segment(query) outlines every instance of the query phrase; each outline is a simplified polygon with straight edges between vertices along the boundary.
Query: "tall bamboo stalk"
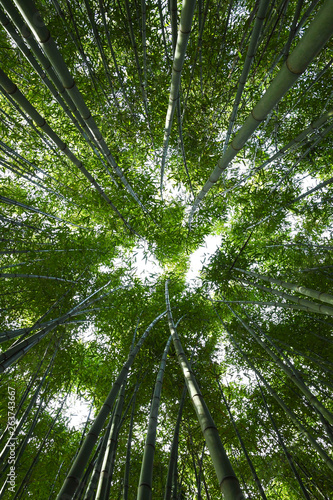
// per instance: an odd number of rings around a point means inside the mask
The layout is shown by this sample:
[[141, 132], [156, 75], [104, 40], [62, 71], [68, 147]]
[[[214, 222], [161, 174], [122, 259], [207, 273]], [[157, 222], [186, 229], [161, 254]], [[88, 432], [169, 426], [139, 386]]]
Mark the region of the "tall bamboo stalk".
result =
[[168, 284], [168, 280], [165, 281], [165, 294], [167, 309], [169, 326], [171, 333], [178, 360], [183, 372], [188, 391], [192, 401], [202, 431], [208, 448], [219, 483], [220, 489], [226, 500], [243, 500], [244, 497], [240, 489], [239, 482], [235, 474], [228, 458], [213, 419], [205, 402], [202, 395], [198, 384], [184, 352], [173, 321], [169, 299]]
[[162, 196], [163, 188], [163, 183], [165, 164], [173, 119], [175, 109], [179, 94], [181, 73], [184, 62], [187, 46], [190, 34], [195, 5], [195, 0], [183, 0], [180, 23], [177, 39], [176, 48], [174, 53], [174, 57], [172, 71], [172, 77], [169, 98], [169, 102], [166, 116], [161, 167], [161, 175], [160, 190]]
[[152, 399], [146, 440], [141, 468], [138, 490], [137, 495], [137, 500], [150, 500], [152, 496], [153, 464], [154, 460], [157, 424], [164, 373], [166, 364], [167, 356], [172, 339], [171, 335], [170, 335], [164, 350], [156, 380], [154, 391]]

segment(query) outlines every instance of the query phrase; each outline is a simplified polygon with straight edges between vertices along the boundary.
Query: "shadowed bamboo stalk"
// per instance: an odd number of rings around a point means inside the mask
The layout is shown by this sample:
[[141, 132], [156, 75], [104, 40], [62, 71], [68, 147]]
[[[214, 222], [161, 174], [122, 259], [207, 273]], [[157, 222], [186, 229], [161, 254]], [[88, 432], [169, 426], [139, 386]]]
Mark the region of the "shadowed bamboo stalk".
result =
[[115, 408], [114, 416], [113, 417], [109, 436], [106, 448], [103, 459], [101, 471], [99, 476], [99, 480], [95, 497], [95, 500], [107, 500], [109, 497], [109, 491], [111, 483], [112, 477], [112, 471], [111, 467], [112, 463], [112, 456], [115, 452], [115, 450], [118, 432], [118, 428], [122, 410], [124, 399], [125, 390], [127, 381], [127, 375], [122, 384], [121, 390]]
[[88, 433], [73, 464], [69, 473], [57, 497], [57, 500], [68, 500], [73, 496], [83, 474], [85, 468], [89, 460], [90, 455], [97, 440], [104, 423], [112, 408], [122, 383], [129, 371], [137, 354], [149, 333], [154, 326], [162, 317], [166, 315], [166, 311], [165, 311], [154, 319], [144, 333], [135, 347], [130, 353], [127, 360], [115, 381], [112, 388]]
[[43, 439], [33, 460], [21, 483], [19, 488], [14, 496], [14, 500], [17, 500], [21, 495], [21, 494], [29, 483], [29, 479], [34, 468], [37, 464], [40, 458], [41, 453], [45, 450], [46, 442], [47, 444], [48, 437], [57, 422], [58, 418], [61, 413], [62, 409], [68, 395], [67, 393], [61, 404], [58, 411], [53, 419], [51, 424], [48, 429], [46, 434]]
[[100, 474], [102, 465], [103, 459], [107, 445], [107, 443], [110, 432], [113, 419], [113, 414], [112, 414], [106, 428], [104, 436], [101, 439], [101, 446], [99, 450], [98, 454], [87, 488], [83, 498], [86, 500], [90, 500], [94, 497], [96, 488], [97, 488]]
[[128, 500], [129, 486], [130, 469], [131, 449], [132, 437], [134, 420], [136, 400], [136, 396], [139, 384], [137, 383], [134, 393], [130, 422], [128, 437], [127, 441], [126, 454], [125, 469], [124, 473], [123, 492], [123, 500]]
[[178, 412], [177, 419], [174, 431], [172, 444], [171, 446], [167, 477], [165, 491], [164, 500], [171, 500], [172, 488], [173, 477], [174, 473], [174, 469], [177, 468], [177, 459], [179, 440], [179, 433], [182, 416], [187, 390], [186, 384], [185, 383], [183, 390], [179, 406], [179, 410]]
[[240, 489], [239, 482], [234, 472], [226, 453], [215, 424], [204, 400], [194, 374], [186, 357], [173, 322], [169, 298], [168, 287], [168, 280], [165, 281], [165, 293], [169, 326], [178, 360], [183, 372], [188, 391], [198, 418], [213, 464], [218, 480], [220, 489], [226, 500], [243, 500], [244, 497]]
[[149, 420], [147, 434], [144, 451], [142, 462], [137, 496], [137, 500], [150, 500], [152, 496], [153, 464], [154, 460], [156, 436], [158, 416], [161, 396], [161, 393], [167, 356], [172, 339], [171, 334], [163, 352], [162, 358], [157, 376], [153, 395], [151, 405]]
[[200, 203], [214, 184], [218, 181], [223, 171], [227, 168], [229, 164], [242, 148], [260, 124], [268, 115], [305, 70], [331, 37], [333, 33], [333, 4], [331, 0], [326, 1], [296, 47], [290, 55], [274, 79], [265, 93], [255, 106], [223, 156], [221, 157], [209, 178], [197, 196], [190, 213], [189, 220], [189, 226], [191, 226], [193, 216]]

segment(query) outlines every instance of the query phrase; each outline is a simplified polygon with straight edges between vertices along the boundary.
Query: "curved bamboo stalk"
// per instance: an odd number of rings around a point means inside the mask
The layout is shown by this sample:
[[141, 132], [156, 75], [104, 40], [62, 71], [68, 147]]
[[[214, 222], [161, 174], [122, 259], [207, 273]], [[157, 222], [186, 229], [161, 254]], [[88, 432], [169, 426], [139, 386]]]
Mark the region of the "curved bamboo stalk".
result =
[[222, 494], [224, 495], [226, 500], [242, 500], [244, 497], [240, 489], [239, 482], [235, 474], [225, 451], [215, 424], [204, 400], [193, 372], [186, 357], [173, 322], [169, 298], [168, 287], [168, 279], [165, 283], [165, 294], [167, 309], [169, 326], [171, 333], [178, 360], [183, 372], [188, 391], [191, 399], [212, 460]]
[[193, 216], [200, 203], [211, 188], [218, 180], [225, 169], [242, 148], [253, 133], [297, 80], [318, 53], [325, 45], [333, 33], [333, 3], [329, 0], [326, 1], [298, 44], [288, 58], [283, 66], [280, 70], [265, 93], [255, 106], [223, 156], [221, 157], [209, 178], [197, 196], [190, 213], [189, 220], [189, 226], [191, 226]]
[[151, 405], [148, 428], [141, 468], [138, 490], [137, 495], [137, 500], [150, 500], [152, 496], [153, 463], [154, 459], [156, 436], [158, 415], [160, 403], [162, 386], [168, 351], [173, 337], [170, 335], [163, 353], [162, 358], [157, 376], [153, 395]]
[[58, 495], [57, 500], [64, 500], [71, 497], [74, 494], [77, 487], [83, 474], [84, 469], [89, 459], [90, 455], [105, 421], [111, 410], [122, 383], [128, 373], [131, 366], [144, 341], [153, 327], [162, 317], [166, 315], [166, 311], [165, 311], [153, 320], [153, 321], [146, 330], [135, 347], [130, 353], [127, 360], [115, 381], [111, 390], [89, 431], [85, 439], [66, 479]]
[[195, 7], [195, 0], [183, 0], [180, 23], [177, 39], [176, 49], [175, 50], [172, 71], [172, 75], [168, 107], [166, 117], [163, 145], [163, 149], [161, 167], [161, 180], [160, 185], [161, 197], [163, 192], [163, 181], [165, 165], [169, 141], [175, 108], [179, 95], [181, 73], [184, 62], [187, 46], [191, 30], [192, 21]]

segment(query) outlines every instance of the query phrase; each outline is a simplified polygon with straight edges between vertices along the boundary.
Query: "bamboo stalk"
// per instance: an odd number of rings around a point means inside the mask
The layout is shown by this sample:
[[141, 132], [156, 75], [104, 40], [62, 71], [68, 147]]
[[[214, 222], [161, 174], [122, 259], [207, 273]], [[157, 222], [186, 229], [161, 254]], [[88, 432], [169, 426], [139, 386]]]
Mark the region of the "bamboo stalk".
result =
[[222, 494], [225, 496], [225, 500], [242, 500], [244, 497], [240, 489], [239, 482], [234, 472], [226, 453], [215, 424], [204, 400], [193, 372], [186, 357], [176, 330], [174, 324], [171, 311], [168, 289], [168, 280], [165, 281], [165, 293], [169, 326], [178, 360], [183, 372], [188, 391], [191, 399], [212, 460]]
[[154, 460], [157, 425], [161, 394], [162, 387], [167, 356], [172, 339], [172, 336], [170, 335], [164, 350], [156, 380], [154, 391], [152, 399], [148, 426], [144, 452], [142, 462], [137, 496], [137, 500], [150, 500], [152, 496], [153, 464]]
[[168, 107], [166, 117], [163, 145], [163, 149], [161, 167], [161, 180], [160, 185], [161, 197], [163, 192], [163, 183], [165, 164], [173, 119], [176, 103], [179, 97], [181, 73], [184, 62], [187, 46], [190, 34], [195, 5], [195, 0], [183, 0], [180, 23], [177, 39], [176, 49], [175, 50], [172, 71], [172, 75]]

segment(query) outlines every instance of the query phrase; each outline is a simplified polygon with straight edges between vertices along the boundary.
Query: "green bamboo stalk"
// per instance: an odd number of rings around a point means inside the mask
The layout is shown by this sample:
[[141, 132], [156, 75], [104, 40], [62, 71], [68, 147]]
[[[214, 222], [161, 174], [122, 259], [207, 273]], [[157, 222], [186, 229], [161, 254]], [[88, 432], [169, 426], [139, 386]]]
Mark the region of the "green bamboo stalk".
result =
[[211, 188], [218, 180], [222, 173], [233, 159], [243, 147], [247, 141], [258, 127], [297, 80], [320, 51], [325, 45], [333, 33], [333, 3], [329, 0], [326, 1], [296, 47], [290, 55], [278, 73], [265, 93], [255, 106], [223, 156], [218, 162], [215, 168], [207, 181], [199, 193], [192, 207], [189, 219], [189, 226], [191, 226], [193, 216], [200, 203]]
[[89, 457], [96, 442], [99, 434], [109, 413], [113, 406], [116, 397], [123, 381], [127, 375], [132, 364], [144, 341], [153, 327], [166, 313], [165, 311], [154, 319], [148, 327], [133, 350], [130, 353], [127, 360], [115, 381], [111, 390], [89, 431], [65, 481], [58, 495], [57, 500], [66, 500], [74, 494], [77, 487], [83, 474], [84, 469], [89, 459]]
[[109, 86], [113, 97], [113, 101], [118, 111], [120, 108], [117, 96], [116, 96], [109, 69], [109, 65], [101, 41], [96, 25], [94, 18], [94, 13], [90, 5], [89, 0], [84, 0], [84, 2], [90, 23], [93, 33], [102, 61], [102, 62]]
[[163, 192], [163, 181], [165, 164], [174, 113], [179, 94], [181, 73], [184, 62], [186, 51], [191, 29], [195, 6], [195, 0], [183, 0], [180, 23], [177, 39], [176, 49], [175, 50], [172, 71], [172, 75], [168, 107], [166, 117], [163, 145], [163, 149], [161, 167], [161, 180], [160, 185], [161, 197]]
[[83, 500], [84, 498], [85, 491], [88, 484], [88, 481], [97, 462], [98, 453], [99, 453], [101, 447], [102, 441], [102, 439], [100, 439], [92, 458], [89, 463], [78, 488], [73, 498], [73, 500]]
[[73, 316], [74, 316], [83, 305], [89, 303], [91, 304], [102, 299], [107, 295], [116, 289], [123, 288], [122, 286], [118, 287], [110, 292], [99, 297], [97, 299], [91, 300], [94, 295], [109, 284], [109, 281], [108, 283], [94, 292], [88, 297], [82, 301], [68, 312], [55, 320], [48, 326], [47, 326], [35, 334], [24, 340], [20, 339], [18, 343], [14, 343], [11, 347], [4, 352], [0, 354], [0, 372], [3, 371], [24, 355], [47, 335], [51, 331], [58, 326], [65, 323]]
[[310, 298], [319, 300], [333, 305], [333, 295], [324, 292], [320, 292], [303, 286], [301, 286], [280, 280], [275, 278], [271, 278], [267, 276], [251, 271], [246, 271], [238, 268], [234, 268], [234, 269], [243, 273], [260, 279], [280, 286], [299, 293], [306, 296], [310, 297]]
[[[46, 379], [54, 363], [55, 358], [59, 347], [59, 343], [45, 371], [43, 376], [33, 394], [26, 409], [21, 417], [15, 426], [15, 432], [11, 436], [6, 444], [2, 450], [0, 454], [0, 464], [3, 472], [5, 463], [4, 462], [9, 452], [9, 447], [11, 440], [17, 438], [23, 426], [26, 422], [29, 416], [32, 409], [36, 403], [38, 397]], [[16, 417], [18, 413], [18, 409], [16, 415]]]
[[18, 499], [23, 491], [23, 488], [28, 485], [28, 481], [34, 468], [37, 464], [40, 458], [40, 456], [45, 447], [49, 436], [60, 415], [68, 394], [67, 393], [61, 404], [58, 410], [41, 443], [31, 465], [30, 466], [23, 479], [18, 490], [17, 491], [14, 497], [14, 500]]
[[273, 294], [300, 305], [306, 307], [309, 312], [314, 312], [324, 314], [328, 314], [329, 316], [333, 316], [333, 307], [327, 306], [322, 304], [318, 304], [309, 300], [305, 299], [301, 299], [295, 295], [290, 295], [289, 293], [279, 292], [278, 290], [274, 290], [274, 288], [268, 288], [257, 283], [254, 283], [243, 278], [242, 277], [242, 282], [243, 282], [249, 285], [252, 285], [259, 289]]
[[145, 0], [141, 0], [141, 7], [142, 25], [141, 29], [142, 33], [142, 39], [143, 61], [143, 82], [144, 88], [146, 88], [147, 82], [147, 52], [146, 31], [146, 5]]
[[[284, 303], [273, 302], [259, 301], [252, 301], [241, 300], [237, 301], [227, 301], [230, 303], [237, 303], [242, 304], [257, 305], [269, 307], [282, 308], [297, 310], [307, 311], [308, 313], [308, 308], [307, 308], [303, 306]], [[225, 302], [222, 300], [214, 300], [215, 303], [221, 302]]]
[[122, 496], [123, 500], [128, 500], [129, 486], [130, 467], [131, 449], [132, 437], [134, 420], [136, 400], [136, 396], [139, 385], [137, 382], [135, 389], [132, 404], [132, 409], [131, 413], [129, 430], [127, 442], [126, 453], [125, 469], [124, 473], [123, 490], [123, 494]]
[[152, 490], [153, 468], [157, 426], [158, 414], [160, 405], [161, 393], [167, 356], [172, 339], [171, 335], [170, 335], [163, 353], [162, 358], [157, 376], [153, 395], [151, 405], [148, 428], [141, 468], [138, 490], [137, 495], [137, 500], [150, 500], [152, 497]]
[[133, 111], [131, 103], [129, 101], [123, 82], [119, 69], [116, 58], [111, 39], [110, 33], [106, 19], [105, 13], [104, 0], [99, 0], [99, 4], [100, 10], [102, 17], [103, 25], [107, 40], [108, 45], [110, 50], [113, 62], [117, 76], [118, 82], [125, 100], [133, 116]]
[[164, 25], [165, 27], [165, 20], [163, 17], [162, 5], [161, 0], [158, 0], [157, 3], [159, 13], [160, 21], [160, 27], [162, 34], [162, 38], [165, 55], [165, 58], [166, 62], [169, 62], [170, 58], [169, 59], [166, 41], [165, 32]]
[[177, 459], [179, 440], [179, 433], [182, 416], [187, 390], [186, 384], [185, 383], [180, 401], [178, 414], [174, 431], [173, 436], [168, 467], [168, 471], [167, 476], [165, 489], [164, 500], [171, 500], [172, 488], [172, 484], [174, 472], [174, 469], [177, 468]]
[[[89, 228], [79, 225], [73, 223], [51, 214], [42, 211], [37, 208], [17, 201], [0, 195], [0, 202], [10, 205], [17, 206], [24, 209], [38, 214], [55, 220], [67, 224], [83, 229], [87, 230]], [[1, 74], [1, 68], [0, 70], [0, 76]]]
[[112, 457], [115, 453], [115, 449], [119, 430], [119, 423], [121, 416], [123, 406], [125, 391], [127, 380], [127, 375], [122, 384], [122, 385], [115, 409], [113, 419], [107, 444], [99, 477], [99, 480], [95, 497], [95, 500], [107, 500], [109, 497], [109, 493], [112, 477]]
[[[97, 182], [84, 166], [82, 162], [76, 157], [68, 147], [53, 130], [20, 91], [17, 87], [0, 68], [0, 83], [4, 89], [24, 110], [56, 145], [59, 150], [68, 157], [71, 162], [77, 167], [90, 182], [113, 210], [123, 222], [128, 229], [136, 234], [133, 229], [124, 218]], [[61, 221], [58, 217], [48, 215], [51, 217]], [[1, 195], [0, 200], [6, 200]], [[18, 202], [13, 203], [13, 200], [10, 204], [18, 204]], [[37, 211], [37, 209], [32, 209], [30, 206], [30, 210]], [[38, 211], [44, 215], [47, 215], [42, 212]], [[23, 206], [23, 204], [19, 204], [19, 206]], [[25, 204], [23, 208], [27, 208]]]
[[172, 34], [172, 49], [173, 58], [175, 53], [177, 42], [177, 27], [178, 23], [177, 16], [177, 0], [170, 0], [169, 5], [170, 14], [170, 18]]
[[29, 278], [46, 279], [64, 282], [71, 283], [78, 283], [74, 281], [56, 277], [39, 275], [29, 274], [8, 273], [0, 273], [0, 278], [6, 278], [4, 279], [11, 278], [9, 279], [16, 278]]
[[95, 493], [98, 483], [102, 465], [103, 459], [107, 445], [107, 443], [111, 428], [114, 414], [114, 411], [110, 417], [110, 418], [106, 428], [104, 436], [101, 439], [101, 445], [94, 467], [84, 496], [84, 500], [90, 500], [94, 497]]
[[[75, 126], [87, 142], [99, 159], [105, 168], [107, 168], [102, 158], [92, 142], [92, 136], [84, 121], [78, 111], [75, 105], [55, 73], [48, 60], [43, 54], [36, 41], [34, 40], [28, 27], [24, 23], [23, 26], [19, 14], [8, 0], [0, 0], [0, 2], [8, 13], [22, 35], [19, 35], [14, 26], [10, 23], [9, 19], [0, 12], [0, 20], [8, 33], [15, 42], [23, 54], [34, 69]], [[29, 46], [31, 50], [26, 47], [22, 36]], [[32, 54], [35, 54], [42, 67], [38, 63]], [[111, 178], [115, 181], [109, 171], [108, 172]]]
[[[140, 65], [137, 47], [136, 40], [134, 35], [130, 4], [128, 0], [125, 0], [125, 5], [127, 18], [129, 29], [129, 33], [132, 46], [134, 52], [135, 60], [141, 91], [142, 98], [144, 105], [148, 128], [150, 133], [153, 146], [154, 146], [154, 142], [150, 120], [148, 106], [148, 101], [144, 81], [142, 77], [142, 70]], [[153, 149], [155, 150], [155, 146]]]
[[225, 451], [215, 424], [203, 398], [198, 384], [183, 350], [182, 346], [173, 322], [169, 298], [168, 287], [168, 280], [165, 281], [165, 293], [169, 326], [178, 360], [183, 372], [188, 391], [191, 399], [212, 460], [222, 494], [225, 496], [225, 500], [242, 500], [244, 497], [240, 489], [239, 482], [235, 474]]

